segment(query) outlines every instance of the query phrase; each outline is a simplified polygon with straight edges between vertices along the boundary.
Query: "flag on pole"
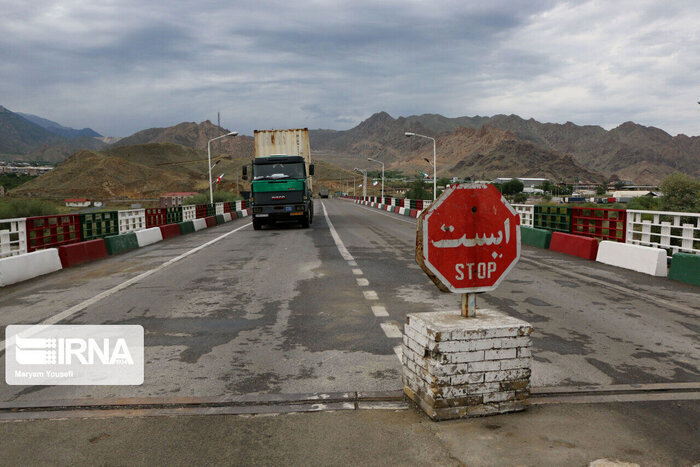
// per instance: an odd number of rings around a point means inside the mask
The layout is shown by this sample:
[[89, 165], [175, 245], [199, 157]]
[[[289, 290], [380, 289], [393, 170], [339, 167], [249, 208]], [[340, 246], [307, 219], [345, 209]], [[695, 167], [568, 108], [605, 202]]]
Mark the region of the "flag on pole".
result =
[[221, 180], [225, 174], [226, 173], [222, 173], [222, 174], [218, 176], [215, 183], [218, 184], [219, 184]]
[[373, 183], [373, 186], [377, 186], [378, 182], [379, 183], [376, 179]]
[[419, 170], [419, 171], [423, 176], [426, 179], [430, 179], [430, 176], [427, 174]]

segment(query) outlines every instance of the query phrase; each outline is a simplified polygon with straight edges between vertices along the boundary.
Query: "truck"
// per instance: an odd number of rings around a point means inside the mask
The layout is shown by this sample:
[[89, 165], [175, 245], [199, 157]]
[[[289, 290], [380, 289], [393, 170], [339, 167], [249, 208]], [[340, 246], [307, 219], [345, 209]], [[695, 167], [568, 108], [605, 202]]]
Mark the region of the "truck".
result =
[[[259, 230], [265, 225], [269, 225], [279, 221], [298, 221], [303, 228], [308, 228], [313, 221], [312, 180], [314, 166], [311, 162], [308, 129], [270, 130], [254, 130], [254, 156], [252, 164], [250, 202], [251, 206], [254, 230]], [[247, 165], [242, 168], [243, 180], [247, 180]]]
[[326, 187], [322, 187], [319, 193], [320, 198], [328, 198], [329, 196], [329, 189]]

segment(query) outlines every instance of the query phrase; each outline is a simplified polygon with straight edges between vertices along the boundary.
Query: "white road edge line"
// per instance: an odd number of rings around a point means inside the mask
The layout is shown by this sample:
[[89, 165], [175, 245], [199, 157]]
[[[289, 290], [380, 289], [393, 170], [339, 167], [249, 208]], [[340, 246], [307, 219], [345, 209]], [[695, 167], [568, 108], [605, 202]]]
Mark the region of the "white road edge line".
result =
[[371, 208], [368, 208], [358, 205], [359, 208], [378, 214], [380, 214], [393, 219], [395, 220], [414, 225], [417, 223], [415, 222], [409, 221], [400, 218], [395, 215], [390, 215], [383, 212], [379, 210]]
[[342, 257], [347, 261], [354, 261], [354, 259], [345, 246], [340, 238], [331, 221], [328, 214], [324, 203], [320, 202], [323, 209], [325, 218], [330, 230], [333, 239]]
[[[39, 323], [39, 325], [52, 325], [84, 309], [145, 278], [150, 276], [179, 261], [225, 238], [230, 235], [239, 231], [253, 224], [249, 223], [211, 240], [168, 261], [155, 268], [140, 274], [114, 287], [78, 304]], [[6, 340], [0, 341], [0, 353], [5, 349]]]

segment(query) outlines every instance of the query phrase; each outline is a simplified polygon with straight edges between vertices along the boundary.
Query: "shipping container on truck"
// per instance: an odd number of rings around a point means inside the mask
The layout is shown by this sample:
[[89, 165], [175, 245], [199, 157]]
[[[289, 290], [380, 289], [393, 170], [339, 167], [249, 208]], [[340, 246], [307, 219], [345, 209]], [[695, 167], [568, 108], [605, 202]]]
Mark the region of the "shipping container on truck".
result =
[[[287, 130], [254, 130], [254, 157], [252, 165], [251, 192], [251, 204], [254, 229], [259, 230], [262, 226], [272, 224], [278, 221], [298, 221], [304, 228], [308, 228], [313, 219], [312, 178], [314, 167], [311, 163], [308, 129], [291, 129]], [[244, 180], [248, 177], [244, 166], [243, 171]]]

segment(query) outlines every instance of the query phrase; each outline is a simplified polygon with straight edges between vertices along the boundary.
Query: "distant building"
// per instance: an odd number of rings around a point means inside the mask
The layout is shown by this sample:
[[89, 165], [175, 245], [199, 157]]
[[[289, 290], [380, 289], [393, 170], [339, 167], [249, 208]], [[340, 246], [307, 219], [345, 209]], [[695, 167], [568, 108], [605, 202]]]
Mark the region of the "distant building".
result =
[[493, 180], [491, 183], [496, 184], [501, 184], [506, 183], [514, 179], [516, 179], [522, 182], [524, 187], [534, 187], [542, 185], [550, 180], [545, 178], [530, 178], [508, 177], [501, 177]]
[[160, 207], [165, 208], [170, 207], [174, 207], [179, 206], [183, 204], [184, 199], [200, 194], [196, 192], [172, 192], [170, 193], [165, 193], [160, 195]]
[[68, 207], [89, 207], [91, 203], [88, 199], [81, 198], [79, 199], [65, 199], [65, 205]]
[[654, 197], [661, 196], [661, 193], [656, 192], [648, 190], [620, 190], [611, 192], [611, 197], [619, 199], [629, 199], [637, 197], [645, 196], [649, 196]]

